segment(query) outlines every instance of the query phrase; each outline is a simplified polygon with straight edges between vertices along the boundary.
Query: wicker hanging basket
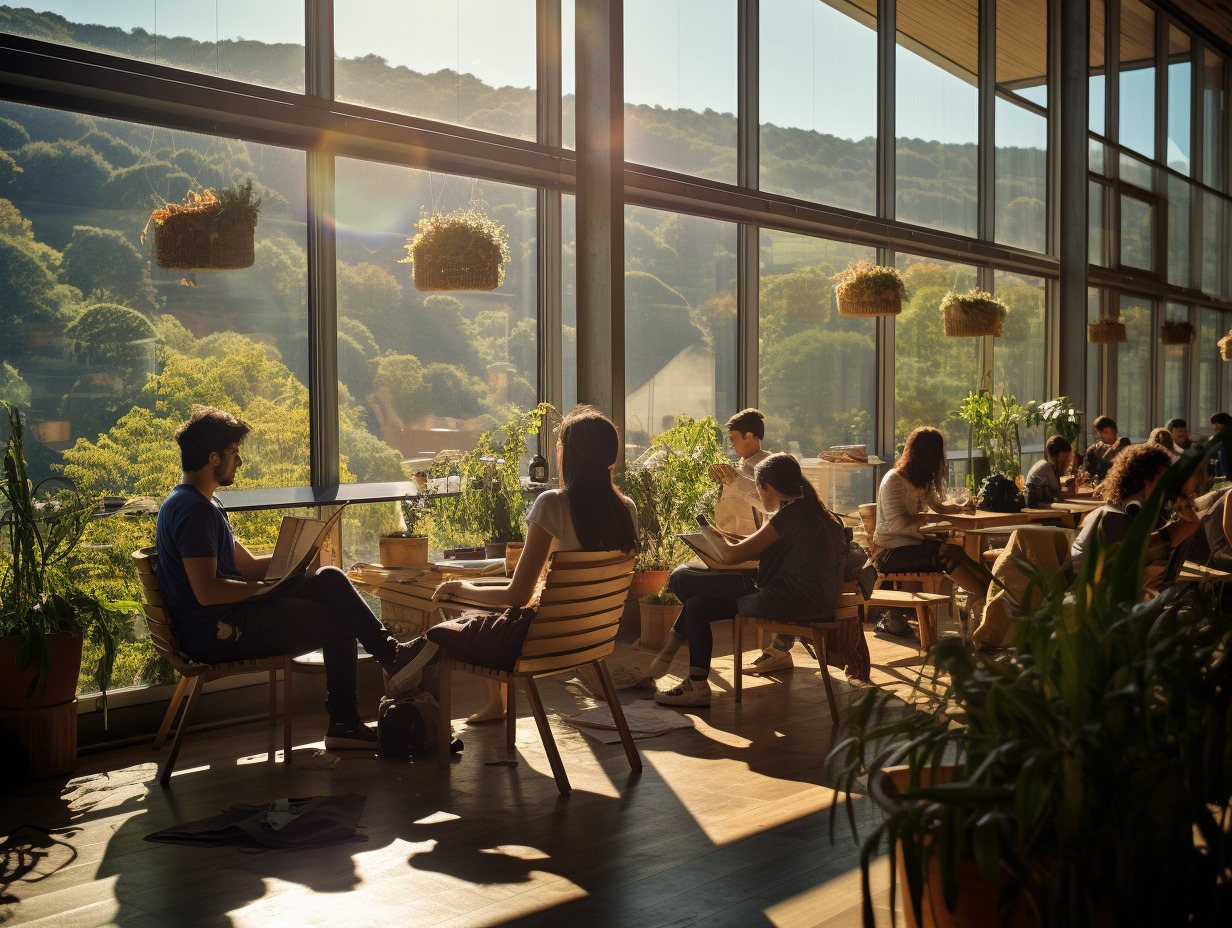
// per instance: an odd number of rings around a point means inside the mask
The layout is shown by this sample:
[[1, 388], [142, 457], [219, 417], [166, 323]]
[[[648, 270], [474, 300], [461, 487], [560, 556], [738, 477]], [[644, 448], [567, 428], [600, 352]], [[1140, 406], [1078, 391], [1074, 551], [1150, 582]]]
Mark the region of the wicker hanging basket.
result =
[[416, 224], [417, 233], [405, 246], [409, 255], [399, 263], [412, 263], [414, 284], [417, 290], [426, 292], [449, 291], [494, 291], [503, 281], [505, 263], [509, 258], [508, 240], [503, 228], [477, 210], [471, 210], [450, 214], [432, 213]]
[[251, 181], [238, 190], [206, 191], [200, 195], [190, 191], [183, 204], [170, 204], [152, 213], [149, 221], [154, 223], [154, 248], [157, 264], [160, 268], [182, 270], [225, 270], [251, 267], [255, 261], [254, 233], [260, 201], [251, 198], [252, 186]]
[[1001, 302], [986, 294], [974, 293], [961, 295], [950, 291], [941, 302], [945, 335], [950, 337], [1000, 336], [1007, 309]]
[[1232, 331], [1217, 341], [1222, 360], [1227, 361], [1232, 361]]
[[1095, 322], [1088, 324], [1088, 341], [1093, 344], [1113, 344], [1127, 341], [1126, 325], [1119, 319], [1111, 317], [1102, 317]]
[[836, 288], [836, 294], [839, 317], [861, 317], [892, 316], [900, 314], [902, 310], [902, 302], [901, 297], [891, 295], [858, 298], [838, 296]]
[[1159, 336], [1162, 345], [1187, 346], [1192, 344], [1195, 334], [1193, 326], [1187, 322], [1172, 322], [1166, 321], [1161, 324]]
[[899, 315], [902, 310], [902, 302], [905, 296], [905, 286], [901, 275], [895, 268], [876, 266], [867, 261], [861, 261], [850, 265], [835, 277], [835, 293], [839, 316], [851, 318]]

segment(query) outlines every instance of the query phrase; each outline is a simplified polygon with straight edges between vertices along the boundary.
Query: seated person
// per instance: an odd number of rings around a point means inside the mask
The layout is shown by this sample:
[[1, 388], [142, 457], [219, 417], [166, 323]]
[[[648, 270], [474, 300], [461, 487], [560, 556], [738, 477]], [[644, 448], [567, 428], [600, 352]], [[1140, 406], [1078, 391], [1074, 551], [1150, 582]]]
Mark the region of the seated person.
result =
[[[1146, 443], [1131, 446], [1119, 454], [1100, 489], [1106, 504], [1087, 515], [1071, 549], [1071, 559], [1075, 572], [1081, 568], [1090, 537], [1098, 532], [1110, 544], [1123, 539], [1142, 504], [1150, 495], [1158, 481], [1171, 465], [1171, 457], [1167, 450], [1158, 444]], [[1199, 526], [1199, 519], [1187, 491], [1193, 483], [1192, 478], [1175, 502], [1176, 519], [1158, 527], [1151, 536], [1151, 545], [1156, 551], [1156, 558], [1164, 556], [1191, 536]]]
[[1118, 438], [1117, 423], [1109, 416], [1100, 416], [1092, 424], [1100, 439], [1087, 448], [1082, 463], [1087, 473], [1093, 481], [1098, 482], [1104, 479], [1113, 460], [1119, 452], [1130, 444], [1129, 439], [1124, 437]]
[[738, 468], [725, 463], [711, 465], [709, 472], [712, 479], [724, 485], [715, 514], [715, 522], [720, 529], [734, 534], [749, 535], [757, 528], [752, 510], [762, 511], [754, 479], [755, 466], [769, 455], [761, 447], [765, 429], [763, 413], [754, 408], [748, 408], [734, 415], [725, 424], [732, 447], [741, 459]]
[[713, 643], [711, 622], [732, 618], [737, 614], [788, 619], [802, 614], [832, 614], [837, 604], [847, 546], [841, 521], [822, 504], [811, 484], [803, 476], [798, 462], [790, 454], [776, 453], [759, 462], [755, 480], [764, 509], [774, 514], [755, 533], [733, 545], [714, 532], [711, 536], [723, 551], [722, 563], [735, 563], [760, 557], [757, 574], [677, 567], [672, 574], [668, 586], [684, 605], [662, 649], [651, 664], [650, 675], [657, 679], [668, 673], [676, 653], [687, 640], [689, 647], [688, 677], [673, 689], [656, 691], [655, 701], [664, 705], [707, 706], [711, 703], [709, 676]]
[[[619, 494], [611, 474], [620, 453], [620, 438], [612, 422], [591, 406], [579, 406], [566, 416], [558, 432], [557, 454], [561, 488], [541, 492], [530, 509], [525, 545], [509, 585], [488, 586], [454, 579], [441, 584], [434, 594], [435, 601], [520, 609], [511, 621], [502, 615], [471, 614], [436, 625], [410, 644], [415, 656], [408, 666], [417, 671], [436, 658], [441, 648], [457, 659], [505, 670], [513, 668], [535, 611], [529, 607], [538, 597], [540, 577], [551, 553], [559, 551], [600, 551], [617, 550], [631, 553], [637, 550], [637, 509], [631, 500]], [[498, 717], [504, 713], [500, 703], [491, 707]]]
[[1033, 506], [1050, 503], [1059, 500], [1066, 494], [1063, 489], [1061, 480], [1067, 473], [1073, 458], [1072, 446], [1067, 439], [1059, 435], [1052, 435], [1045, 444], [1045, 459], [1038, 462], [1030, 469], [1026, 482], [1029, 504]]
[[[1232, 470], [1230, 470], [1226, 447], [1221, 446], [1216, 454], [1217, 466], [1217, 472], [1215, 476], [1227, 477], [1232, 476]], [[1225, 412], [1216, 412], [1210, 418], [1210, 423], [1212, 427], [1212, 433], [1217, 436], [1225, 426], [1232, 423], [1232, 416]]]
[[1193, 442], [1188, 433], [1187, 423], [1185, 419], [1175, 417], [1167, 421], [1165, 428], [1169, 431], [1175, 449], [1178, 453], [1191, 447]]
[[1200, 507], [1202, 526], [1209, 554], [1208, 565], [1221, 570], [1232, 570], [1232, 507], [1227, 506], [1228, 490], [1214, 491], [1210, 496], [1216, 497], [1213, 503], [1204, 508]]
[[898, 461], [882, 480], [877, 497], [877, 521], [872, 543], [875, 548], [874, 563], [879, 573], [942, 572], [968, 594], [968, 611], [973, 616], [981, 616], [992, 576], [987, 567], [972, 560], [961, 547], [922, 536], [918, 529], [929, 521], [927, 509], [944, 514], [975, 510], [974, 499], [964, 506], [943, 502], [941, 496], [946, 485], [947, 460], [943, 434], [935, 428], [920, 426], [909, 435]]
[[330, 566], [289, 581], [266, 596], [259, 596], [270, 556], [255, 556], [235, 537], [222, 504], [213, 494], [218, 488], [232, 485], [241, 462], [240, 447], [250, 427], [231, 414], [215, 408], [200, 408], [175, 433], [182, 460], [183, 478], [159, 508], [156, 530], [159, 583], [175, 635], [191, 660], [210, 664], [323, 650], [329, 719], [325, 740], [326, 749], [377, 749], [377, 734], [361, 722], [357, 709], [357, 639], [381, 664], [395, 690], [413, 677], [405, 669], [412, 654], [387, 632], [342, 571]]
[[1159, 446], [1167, 450], [1172, 461], [1179, 459], [1180, 453], [1176, 448], [1172, 434], [1170, 430], [1166, 428], [1156, 428], [1151, 433], [1147, 442]]

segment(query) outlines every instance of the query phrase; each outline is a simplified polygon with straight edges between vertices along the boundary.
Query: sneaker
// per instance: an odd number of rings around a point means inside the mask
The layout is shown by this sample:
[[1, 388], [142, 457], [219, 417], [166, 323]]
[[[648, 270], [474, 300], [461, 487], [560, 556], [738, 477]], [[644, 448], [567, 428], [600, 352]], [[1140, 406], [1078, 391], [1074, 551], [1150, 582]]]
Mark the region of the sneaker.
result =
[[789, 669], [795, 666], [790, 652], [781, 650], [772, 647], [766, 649], [752, 664], [741, 669], [742, 674], [764, 674]]
[[906, 638], [915, 637], [915, 633], [906, 619], [897, 613], [888, 613], [883, 613], [881, 620], [876, 623], [875, 630], [877, 634]]
[[665, 705], [688, 706], [709, 706], [711, 702], [711, 692], [708, 681], [686, 678], [679, 686], [667, 691], [656, 691], [654, 699], [657, 703]]
[[386, 670], [386, 690], [391, 695], [396, 695], [410, 686], [416, 674], [422, 671], [436, 655], [439, 649], [438, 645], [421, 636], [408, 643], [398, 645], [394, 660], [390, 668]]
[[376, 731], [363, 723], [360, 719], [356, 718], [350, 724], [330, 720], [324, 740], [325, 748], [329, 750], [358, 749], [375, 751], [378, 746], [378, 736]]

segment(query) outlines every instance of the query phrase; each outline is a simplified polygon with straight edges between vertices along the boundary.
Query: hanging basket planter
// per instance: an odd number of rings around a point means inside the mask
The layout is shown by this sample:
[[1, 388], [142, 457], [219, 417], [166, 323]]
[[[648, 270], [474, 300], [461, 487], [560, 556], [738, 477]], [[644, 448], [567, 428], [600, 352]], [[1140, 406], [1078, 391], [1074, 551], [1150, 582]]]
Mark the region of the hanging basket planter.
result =
[[1159, 336], [1162, 345], [1187, 346], [1192, 344], [1195, 334], [1193, 326], [1187, 322], [1172, 322], [1166, 321], [1161, 324]]
[[1127, 338], [1126, 326], [1118, 317], [1101, 317], [1095, 322], [1088, 324], [1088, 341], [1093, 344], [1112, 344], [1125, 342]]
[[494, 222], [479, 210], [471, 209], [450, 214], [430, 213], [416, 224], [417, 234], [404, 245], [409, 255], [398, 263], [412, 263], [414, 285], [418, 291], [490, 291], [496, 289], [504, 279], [504, 264], [510, 257], [507, 237], [504, 227]]
[[1227, 361], [1232, 361], [1232, 331], [1217, 341], [1222, 360]]
[[1005, 304], [986, 292], [973, 289], [965, 293], [947, 292], [941, 303], [945, 336], [951, 337], [1001, 336], [1002, 327], [1007, 311]]
[[254, 232], [261, 201], [252, 197], [252, 181], [240, 188], [217, 191], [209, 188], [200, 194], [190, 190], [182, 204], [170, 204], [153, 211], [141, 238], [144, 244], [150, 223], [154, 223], [154, 251], [158, 267], [165, 269], [190, 270], [225, 270], [251, 267], [254, 262]]
[[835, 277], [835, 291], [839, 317], [866, 317], [899, 315], [902, 310], [902, 302], [905, 297], [905, 285], [899, 272], [893, 268], [873, 265], [865, 260], [848, 267]]

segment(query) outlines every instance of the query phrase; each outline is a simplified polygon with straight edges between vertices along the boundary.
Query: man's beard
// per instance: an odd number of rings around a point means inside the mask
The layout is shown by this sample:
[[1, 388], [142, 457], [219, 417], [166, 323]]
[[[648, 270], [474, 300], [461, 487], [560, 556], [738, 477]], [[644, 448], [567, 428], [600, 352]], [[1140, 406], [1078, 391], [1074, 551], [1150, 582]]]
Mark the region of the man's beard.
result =
[[221, 464], [215, 467], [214, 476], [215, 482], [220, 486], [229, 486], [234, 484], [234, 472], [230, 477], [225, 476], [225, 466]]

